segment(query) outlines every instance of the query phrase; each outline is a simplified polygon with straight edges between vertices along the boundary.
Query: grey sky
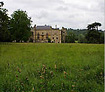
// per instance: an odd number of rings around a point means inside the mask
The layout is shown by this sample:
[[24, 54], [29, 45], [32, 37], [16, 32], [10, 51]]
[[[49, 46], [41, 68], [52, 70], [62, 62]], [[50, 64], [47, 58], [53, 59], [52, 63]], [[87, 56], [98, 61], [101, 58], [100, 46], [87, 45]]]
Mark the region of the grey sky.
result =
[[72, 28], [86, 28], [87, 25], [94, 22], [98, 22], [102, 23], [102, 27], [99, 28], [104, 29], [105, 29], [104, 22], [104, 0], [4, 0], [4, 7], [9, 10], [8, 11], [9, 15], [10, 15], [15, 11], [18, 9], [20, 9], [26, 11], [27, 11], [29, 17], [31, 17], [33, 22], [32, 25], [36, 24], [37, 25], [46, 25], [44, 24], [50, 25], [54, 27], [56, 25], [61, 28], [63, 25], [63, 27]]

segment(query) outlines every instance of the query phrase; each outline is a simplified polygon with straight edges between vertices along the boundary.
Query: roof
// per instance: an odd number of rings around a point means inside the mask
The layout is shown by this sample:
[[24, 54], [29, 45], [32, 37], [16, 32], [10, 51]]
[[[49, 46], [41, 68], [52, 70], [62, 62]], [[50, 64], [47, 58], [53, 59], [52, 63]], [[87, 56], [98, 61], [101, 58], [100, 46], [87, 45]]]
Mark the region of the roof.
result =
[[51, 28], [54, 30], [59, 30], [59, 28]]
[[36, 29], [39, 30], [50, 30], [51, 28], [51, 26], [45, 26], [47, 25], [43, 26], [37, 26]]

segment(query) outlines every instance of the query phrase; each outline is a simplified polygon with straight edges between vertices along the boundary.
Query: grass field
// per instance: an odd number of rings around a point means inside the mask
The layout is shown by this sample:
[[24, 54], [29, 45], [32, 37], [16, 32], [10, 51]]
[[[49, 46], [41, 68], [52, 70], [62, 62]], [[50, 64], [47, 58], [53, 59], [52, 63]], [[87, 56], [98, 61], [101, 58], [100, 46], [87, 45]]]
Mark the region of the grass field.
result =
[[7, 44], [0, 44], [0, 92], [104, 92], [104, 45], [102, 44], [52, 44], [47, 44], [43, 43], [38, 44], [34, 43], [9, 43]]

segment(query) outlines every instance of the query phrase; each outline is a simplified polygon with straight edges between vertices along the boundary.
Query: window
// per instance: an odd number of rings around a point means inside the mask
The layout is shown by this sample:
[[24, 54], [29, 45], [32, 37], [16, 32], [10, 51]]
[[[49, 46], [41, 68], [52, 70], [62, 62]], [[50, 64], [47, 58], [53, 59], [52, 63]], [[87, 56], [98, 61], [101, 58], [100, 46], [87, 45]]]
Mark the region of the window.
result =
[[37, 37], [37, 39], [39, 39], [39, 35], [40, 36], [38, 32]]
[[58, 39], [58, 37], [55, 38]]
[[42, 40], [44, 40], [44, 35], [42, 35]]
[[46, 35], [46, 39], [48, 39], [48, 32]]

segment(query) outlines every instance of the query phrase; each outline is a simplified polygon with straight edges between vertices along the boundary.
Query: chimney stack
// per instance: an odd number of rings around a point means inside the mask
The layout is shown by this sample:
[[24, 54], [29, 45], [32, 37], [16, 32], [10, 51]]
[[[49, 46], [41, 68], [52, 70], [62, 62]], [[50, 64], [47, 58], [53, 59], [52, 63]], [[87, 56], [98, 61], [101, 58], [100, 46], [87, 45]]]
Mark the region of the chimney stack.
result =
[[57, 28], [57, 25], [55, 25], [55, 28]]

